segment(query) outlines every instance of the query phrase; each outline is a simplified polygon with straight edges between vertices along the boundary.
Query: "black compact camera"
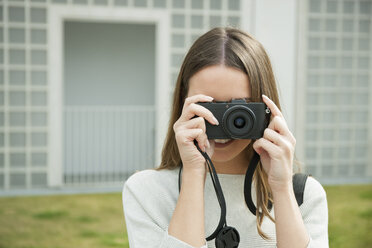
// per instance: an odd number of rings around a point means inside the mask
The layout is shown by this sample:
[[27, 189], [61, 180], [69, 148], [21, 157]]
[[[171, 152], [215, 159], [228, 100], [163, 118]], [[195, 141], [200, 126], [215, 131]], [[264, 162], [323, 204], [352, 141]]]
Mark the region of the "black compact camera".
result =
[[214, 114], [220, 125], [213, 125], [205, 120], [206, 126], [206, 133], [209, 139], [257, 139], [262, 137], [263, 133], [269, 122], [271, 112], [264, 102], [251, 102], [247, 103], [244, 99], [234, 99], [230, 102], [199, 102], [198, 104], [210, 110]]

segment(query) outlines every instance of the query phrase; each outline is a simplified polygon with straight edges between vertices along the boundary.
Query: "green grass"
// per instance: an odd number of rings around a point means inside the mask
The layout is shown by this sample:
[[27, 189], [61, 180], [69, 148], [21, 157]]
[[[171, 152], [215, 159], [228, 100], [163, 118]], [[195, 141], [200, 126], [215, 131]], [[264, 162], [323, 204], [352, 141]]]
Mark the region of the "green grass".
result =
[[327, 194], [329, 213], [329, 233], [330, 247], [348, 248], [351, 247], [372, 247], [372, 185], [355, 185], [353, 186], [333, 186], [325, 187]]
[[112, 194], [61, 195], [51, 196], [15, 197], [0, 198], [0, 248], [73, 248], [77, 247], [82, 248], [102, 248], [129, 247], [125, 226], [120, 192]]
[[[0, 248], [72, 248], [77, 247], [82, 248], [129, 247], [125, 226], [120, 193], [107, 194], [65, 195], [52, 196], [12, 197], [0, 198]], [[372, 185], [356, 185], [354, 186], [331, 186], [325, 187], [328, 199], [329, 215], [329, 233], [330, 247], [344, 248], [363, 247], [372, 247]]]

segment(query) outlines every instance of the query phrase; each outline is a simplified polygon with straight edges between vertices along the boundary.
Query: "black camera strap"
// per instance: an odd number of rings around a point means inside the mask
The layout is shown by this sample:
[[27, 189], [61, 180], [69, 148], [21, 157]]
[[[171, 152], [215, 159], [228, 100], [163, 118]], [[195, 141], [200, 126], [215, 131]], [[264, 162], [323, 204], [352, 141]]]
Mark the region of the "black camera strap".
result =
[[[226, 204], [222, 189], [214, 166], [212, 162], [207, 153], [202, 151], [198, 145], [196, 140], [193, 141], [199, 151], [203, 156], [206, 160], [206, 163], [208, 167], [213, 185], [215, 190], [216, 194], [221, 210], [220, 220], [218, 225], [215, 231], [208, 237], [205, 239], [208, 241], [215, 239], [216, 248], [235, 248], [239, 246], [240, 238], [238, 231], [233, 227], [228, 226], [226, 220]], [[179, 188], [179, 192], [181, 185], [181, 181], [182, 162], [181, 164], [179, 174], [179, 182], [178, 180]]]
[[[199, 151], [205, 159], [210, 173], [211, 178], [221, 210], [220, 220], [218, 225], [214, 232], [205, 240], [209, 241], [215, 239], [216, 248], [234, 248], [238, 247], [240, 239], [238, 231], [233, 227], [227, 226], [226, 219], [226, 204], [221, 186], [214, 166], [206, 152], [202, 152], [195, 140], [194, 143]], [[254, 172], [261, 157], [254, 151], [254, 153], [246, 173], [244, 184], [244, 195], [247, 206], [252, 214], [255, 215], [257, 210], [253, 202], [251, 192]], [[309, 175], [300, 173], [296, 173], [293, 177], [293, 186], [298, 206], [301, 206], [303, 202], [303, 195], [306, 182]], [[178, 183], [180, 192], [181, 182], [182, 163], [181, 162], [179, 173]], [[273, 202], [269, 201], [268, 206], [269, 211], [271, 210]]]
[[[239, 246], [240, 238], [238, 231], [233, 227], [227, 226], [226, 219], [226, 204], [222, 189], [214, 166], [212, 162], [207, 153], [202, 151], [198, 145], [196, 140], [194, 140], [194, 144], [205, 159], [210, 173], [211, 178], [216, 194], [221, 210], [220, 220], [218, 225], [215, 231], [208, 237], [205, 239], [208, 241], [215, 239], [216, 248], [235, 248]], [[256, 215], [256, 208], [252, 200], [251, 192], [253, 176], [255, 170], [260, 159], [259, 155], [254, 151], [254, 153], [247, 170], [244, 183], [244, 195], [246, 203], [248, 207], [252, 214]], [[265, 112], [266, 116], [264, 124], [266, 128], [269, 122], [271, 113], [270, 109], [266, 106]], [[179, 177], [178, 181], [179, 187], [179, 192], [181, 187], [181, 181], [182, 161], [181, 163], [179, 173]], [[268, 208], [271, 210], [272, 204], [269, 200], [269, 204]]]
[[[246, 203], [249, 209], [252, 213], [252, 214], [256, 215], [256, 208], [254, 204], [252, 199], [251, 192], [253, 177], [255, 170], [260, 159], [260, 157], [257, 152], [254, 151], [254, 153], [249, 165], [248, 170], [247, 168], [244, 184], [244, 195]], [[271, 204], [270, 203], [269, 208], [271, 208]]]
[[[252, 214], [256, 215], [257, 210], [253, 202], [251, 193], [252, 181], [254, 172], [260, 159], [259, 155], [254, 151], [254, 154], [251, 161], [246, 173], [244, 185], [244, 194], [246, 203], [248, 207]], [[303, 202], [303, 197], [305, 186], [308, 176], [312, 176], [310, 175], [301, 173], [297, 173], [293, 175], [292, 179], [293, 183], [293, 187], [297, 204], [301, 206]], [[273, 204], [269, 199], [268, 205], [267, 207], [269, 211], [272, 209]]]

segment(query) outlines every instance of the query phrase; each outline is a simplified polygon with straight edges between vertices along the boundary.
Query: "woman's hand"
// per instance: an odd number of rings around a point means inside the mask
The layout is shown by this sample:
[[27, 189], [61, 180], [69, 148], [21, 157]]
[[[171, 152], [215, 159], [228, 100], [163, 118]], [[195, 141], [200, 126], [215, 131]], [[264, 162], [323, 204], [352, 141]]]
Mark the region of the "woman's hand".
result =
[[288, 187], [292, 187], [292, 177], [293, 159], [296, 141], [293, 135], [289, 130], [286, 122], [281, 112], [274, 102], [266, 96], [262, 94], [264, 103], [270, 108], [272, 116], [269, 126], [265, 129], [263, 137], [254, 142], [253, 147], [254, 149], [260, 156], [261, 163], [268, 176], [268, 182], [273, 192], [276, 191], [287, 190]]
[[[192, 170], [205, 175], [206, 171], [205, 164], [205, 159], [197, 149], [194, 143], [195, 138], [197, 141], [199, 146], [202, 151], [207, 151], [207, 153], [211, 158], [214, 148], [214, 142], [209, 143], [206, 133], [206, 128], [204, 118], [213, 125], [218, 125], [218, 122], [212, 113], [204, 107], [195, 102], [211, 102], [214, 98], [200, 94], [186, 98], [184, 104], [180, 118], [174, 123], [173, 128], [181, 159], [183, 163], [183, 170]], [[199, 117], [192, 118], [196, 115]]]

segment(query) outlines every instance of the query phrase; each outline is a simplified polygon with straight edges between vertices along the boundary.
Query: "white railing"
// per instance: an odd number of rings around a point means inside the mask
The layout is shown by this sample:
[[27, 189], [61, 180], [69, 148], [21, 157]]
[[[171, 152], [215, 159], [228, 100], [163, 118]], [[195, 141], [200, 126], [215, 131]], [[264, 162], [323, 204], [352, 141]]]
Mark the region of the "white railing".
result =
[[155, 106], [66, 106], [64, 113], [64, 182], [66, 185], [73, 184], [95, 184], [123, 182], [135, 171], [154, 167], [155, 153], [154, 155], [155, 113]]

